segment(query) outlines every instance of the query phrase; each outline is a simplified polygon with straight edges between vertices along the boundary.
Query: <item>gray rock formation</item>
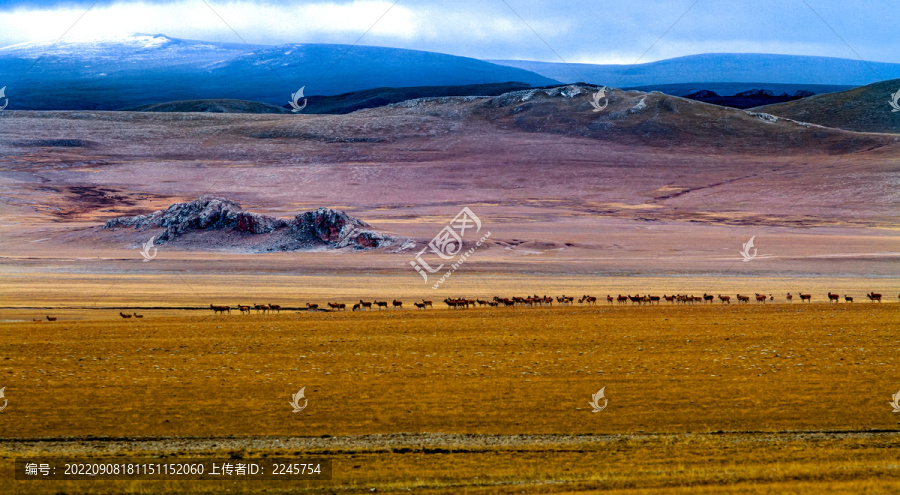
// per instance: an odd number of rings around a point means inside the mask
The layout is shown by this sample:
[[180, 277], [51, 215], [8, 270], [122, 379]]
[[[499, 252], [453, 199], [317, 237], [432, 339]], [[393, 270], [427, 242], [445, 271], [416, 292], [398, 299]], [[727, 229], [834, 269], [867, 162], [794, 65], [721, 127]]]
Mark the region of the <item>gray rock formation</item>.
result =
[[243, 211], [239, 204], [227, 199], [215, 197], [203, 197], [194, 201], [173, 204], [169, 208], [146, 215], [113, 218], [105, 223], [103, 229], [114, 230], [129, 228], [142, 232], [165, 228], [155, 239], [155, 244], [172, 243], [188, 249], [235, 250], [255, 252], [290, 251], [345, 248], [364, 249], [399, 246], [408, 240], [381, 233], [368, 224], [341, 211], [324, 208], [299, 214], [290, 220]]

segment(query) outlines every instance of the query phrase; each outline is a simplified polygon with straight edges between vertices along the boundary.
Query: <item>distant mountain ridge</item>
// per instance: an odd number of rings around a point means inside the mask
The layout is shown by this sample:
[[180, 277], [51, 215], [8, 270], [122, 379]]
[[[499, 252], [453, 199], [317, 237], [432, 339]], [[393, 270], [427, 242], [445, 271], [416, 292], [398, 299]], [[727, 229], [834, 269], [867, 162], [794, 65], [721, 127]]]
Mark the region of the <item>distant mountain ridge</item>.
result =
[[[160, 35], [139, 34], [114, 39], [70, 42], [30, 42], [0, 48], [0, 83], [7, 86], [8, 110], [114, 110], [155, 105], [154, 110], [190, 109], [185, 111], [277, 113], [274, 109], [235, 103], [241, 101], [284, 108], [293, 93], [303, 86], [307, 101], [317, 103], [304, 113], [347, 113], [415, 98], [435, 96], [491, 96], [520, 87], [551, 87], [567, 81], [685, 96], [704, 89], [725, 95], [761, 88], [777, 94], [810, 91], [817, 94], [837, 92], [884, 79], [900, 78], [900, 65], [837, 58], [763, 54], [701, 54], [636, 65], [598, 65], [499, 60], [487, 61], [438, 53], [384, 47], [319, 44], [250, 45], [179, 39]], [[479, 95], [479, 86], [490, 92]], [[490, 89], [491, 84], [505, 87]]]
[[107, 110], [181, 100], [225, 99], [248, 100], [280, 106], [288, 102], [291, 94], [305, 86], [305, 95], [336, 95], [378, 87], [442, 86], [516, 82], [540, 86], [554, 84], [558, 81], [523, 70], [470, 58], [423, 51], [379, 47], [319, 44], [251, 45], [185, 40], [159, 35], [135, 35], [119, 39], [57, 43], [26, 43], [0, 48], [0, 81], [6, 81], [9, 110], [23, 109], [42, 110], [62, 109]]
[[564, 82], [578, 81], [621, 88], [642, 86], [645, 91], [649, 85], [715, 82], [745, 83], [817, 84], [859, 86], [889, 79], [900, 78], [900, 64], [873, 62], [829, 57], [744, 53], [712, 53], [687, 56], [633, 65], [565, 64], [561, 63], [508, 60], [489, 60], [495, 63], [528, 70]]

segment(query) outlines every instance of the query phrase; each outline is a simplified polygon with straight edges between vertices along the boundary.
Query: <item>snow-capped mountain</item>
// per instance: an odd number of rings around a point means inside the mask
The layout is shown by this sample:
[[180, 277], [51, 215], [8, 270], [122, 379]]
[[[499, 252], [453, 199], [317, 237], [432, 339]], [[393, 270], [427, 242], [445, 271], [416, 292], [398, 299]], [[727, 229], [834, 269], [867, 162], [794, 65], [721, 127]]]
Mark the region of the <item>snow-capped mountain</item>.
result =
[[10, 100], [9, 109], [113, 109], [174, 100], [228, 98], [259, 101], [281, 106], [287, 103], [290, 95], [305, 86], [305, 95], [332, 95], [376, 87], [397, 87], [476, 84], [516, 81], [536, 85], [549, 85], [557, 82], [525, 70], [490, 63], [475, 59], [422, 51], [366, 46], [316, 44], [250, 45], [176, 39], [161, 35], [140, 34], [114, 39], [25, 43], [0, 48], [0, 87], [7, 86], [6, 93]]

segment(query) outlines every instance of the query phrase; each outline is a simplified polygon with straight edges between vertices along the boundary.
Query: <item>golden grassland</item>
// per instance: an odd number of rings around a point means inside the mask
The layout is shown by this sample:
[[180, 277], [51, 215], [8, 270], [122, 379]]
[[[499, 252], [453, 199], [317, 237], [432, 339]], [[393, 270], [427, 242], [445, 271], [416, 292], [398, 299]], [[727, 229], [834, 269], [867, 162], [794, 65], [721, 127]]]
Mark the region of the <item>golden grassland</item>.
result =
[[[0, 414], [3, 457], [66, 453], [85, 438], [131, 439], [128, 455], [144, 452], [188, 457], [197, 456], [322, 454], [335, 458], [335, 480], [288, 485], [264, 481], [226, 488], [246, 490], [379, 491], [408, 489], [446, 493], [525, 493], [642, 490], [655, 493], [752, 492], [895, 492], [900, 486], [896, 446], [899, 419], [887, 403], [900, 388], [900, 303], [794, 304], [625, 307], [619, 306], [413, 311], [170, 316], [147, 314], [144, 319], [0, 323], [0, 386], [5, 386], [9, 407]], [[14, 485], [23, 492], [222, 491], [219, 483], [99, 482], [34, 482]], [[392, 435], [407, 432], [435, 435], [433, 441], [410, 440], [407, 448], [387, 447], [377, 438], [342, 448], [340, 442], [358, 435]], [[324, 438], [327, 444], [297, 449], [257, 443], [256, 439]], [[306, 410], [293, 414], [287, 402], [303, 386], [310, 403]], [[593, 414], [589, 399], [603, 386], [610, 406]], [[194, 452], [184, 438], [224, 439]], [[178, 439], [171, 447], [149, 446], [147, 439]], [[74, 443], [33, 442], [38, 439], [77, 439]], [[441, 434], [459, 434], [470, 440], [447, 440]], [[485, 437], [497, 441], [468, 445]]]

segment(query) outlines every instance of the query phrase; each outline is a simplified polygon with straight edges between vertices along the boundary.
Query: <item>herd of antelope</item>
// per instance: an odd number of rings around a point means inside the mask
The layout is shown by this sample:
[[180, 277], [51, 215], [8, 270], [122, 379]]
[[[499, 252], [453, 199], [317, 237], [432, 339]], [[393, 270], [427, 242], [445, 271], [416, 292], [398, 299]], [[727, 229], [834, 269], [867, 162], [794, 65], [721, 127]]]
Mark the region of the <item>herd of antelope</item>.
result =
[[[533, 295], [522, 297], [502, 298], [498, 296], [488, 299], [447, 298], [442, 301], [450, 309], [466, 309], [472, 307], [502, 307], [506, 308], [523, 307], [550, 306], [555, 302], [560, 306], [581, 305], [593, 306], [597, 304], [598, 297], [585, 295], [579, 298], [564, 295], [555, 297]], [[705, 293], [701, 296], [678, 294], [658, 296], [648, 295], [606, 295], [607, 304], [658, 305], [664, 300], [672, 304], [714, 303], [717, 298], [723, 304], [731, 304], [732, 296], [719, 294], [715, 296]], [[210, 305], [210, 309], [217, 313], [231, 313], [231, 309], [236, 309], [243, 313], [250, 314], [252, 310], [262, 314], [279, 312], [282, 308], [279, 304], [264, 304], [225, 306]], [[351, 305], [351, 311], [367, 311], [374, 310], [403, 309], [403, 302], [395, 299], [391, 302], [375, 300], [369, 301], [360, 301]], [[752, 295], [735, 294], [736, 303], [749, 303], [753, 297], [758, 305], [775, 300], [775, 295], [756, 293]], [[415, 308], [424, 310], [433, 307], [433, 301], [423, 299], [412, 303]], [[346, 311], [348, 305], [344, 303], [327, 302], [330, 311]], [[865, 295], [873, 302], [881, 302], [882, 294], [872, 292]], [[318, 303], [306, 303], [307, 311], [327, 311], [324, 307], [320, 310]], [[828, 292], [828, 298], [830, 303], [840, 303], [840, 295]], [[801, 302], [811, 302], [812, 294], [797, 293]], [[852, 303], [854, 298], [843, 294], [845, 302]], [[787, 292], [786, 301], [790, 303], [795, 296]], [[124, 319], [132, 316], [120, 313]], [[134, 317], [143, 317], [135, 313]]]
[[[564, 295], [555, 297], [534, 295], [522, 297], [503, 298], [496, 296], [489, 300], [458, 298], [447, 298], [443, 300], [449, 309], [466, 309], [471, 307], [510, 308], [521, 307], [552, 306], [554, 301], [560, 306], [581, 305], [593, 306], [597, 304], [598, 297], [585, 295], [579, 298]], [[658, 296], [646, 295], [606, 295], [607, 304], [658, 305], [664, 300], [672, 304], [714, 303], [717, 298], [723, 304], [731, 304], [732, 296], [719, 294], [715, 296], [704, 293], [703, 296], [678, 294]], [[255, 310], [257, 314], [263, 314], [282, 311], [281, 304], [263, 304], [227, 306], [210, 304], [209, 308], [216, 314], [230, 314], [232, 309], [248, 314]], [[368, 302], [361, 300], [350, 307], [352, 311], [384, 310], [391, 309], [403, 309], [403, 302], [395, 299], [391, 302], [376, 300]], [[754, 296], [735, 294], [735, 300], [739, 303], [749, 303], [753, 297], [759, 305], [776, 299], [772, 294], [755, 293]], [[328, 309], [320, 309], [317, 303], [306, 303], [306, 311], [345, 311], [348, 304], [327, 302]], [[841, 295], [828, 291], [827, 296], [830, 303], [839, 303], [842, 296], [846, 303], [852, 303], [855, 299], [847, 294]], [[433, 307], [433, 301], [423, 299], [412, 303], [415, 308], [423, 310]], [[871, 292], [865, 295], [872, 302], [882, 303], [882, 294]], [[122, 319], [143, 318], [143, 315], [136, 313], [129, 314], [120, 312]], [[812, 302], [812, 294], [797, 293], [801, 302]], [[789, 303], [793, 302], [794, 295], [787, 293], [785, 300]], [[52, 322], [57, 321], [57, 317], [45, 316], [46, 320]], [[34, 318], [35, 322], [44, 320]]]

